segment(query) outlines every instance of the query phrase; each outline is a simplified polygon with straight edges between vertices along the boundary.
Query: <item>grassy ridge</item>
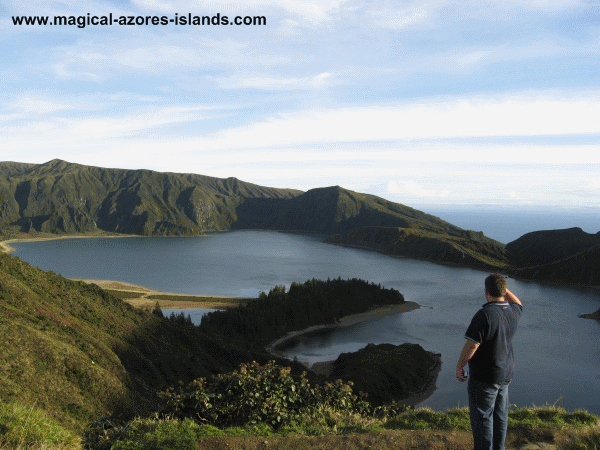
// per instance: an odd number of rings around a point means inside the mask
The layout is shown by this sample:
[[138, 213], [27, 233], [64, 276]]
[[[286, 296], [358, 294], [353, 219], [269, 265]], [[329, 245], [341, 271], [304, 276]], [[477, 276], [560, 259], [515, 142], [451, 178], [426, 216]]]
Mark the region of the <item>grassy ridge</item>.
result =
[[328, 238], [327, 242], [337, 244], [369, 248], [389, 254], [477, 268], [495, 270], [509, 266], [504, 245], [486, 237], [482, 234], [462, 230], [453, 232], [452, 230], [435, 232], [418, 229], [395, 228], [389, 227], [363, 227], [338, 235]]
[[[312, 386], [304, 377], [292, 378], [287, 370], [270, 363], [264, 366], [253, 364], [248, 366], [242, 365], [239, 370], [207, 380], [200, 379], [183, 388], [169, 390], [163, 395], [164, 403], [159, 411], [125, 423], [113, 424], [108, 430], [100, 423], [87, 434], [87, 444], [94, 450], [125, 448], [155, 449], [162, 448], [195, 448], [209, 436], [252, 437], [330, 435], [326, 445], [314, 447], [306, 440], [301, 448], [390, 448], [389, 442], [379, 440], [378, 432], [389, 430], [409, 430], [414, 437], [416, 430], [452, 430], [445, 447], [421, 445], [416, 448], [468, 448], [470, 437], [463, 441], [465, 434], [456, 438], [456, 431], [471, 432], [468, 408], [464, 408], [438, 412], [425, 408], [399, 408], [392, 404], [374, 408], [354, 394], [350, 386], [341, 382]], [[584, 411], [569, 412], [552, 406], [537, 408], [513, 408], [509, 414], [509, 444], [536, 441], [556, 442], [559, 435], [565, 449], [597, 449], [599, 418]], [[264, 448], [265, 441], [251, 440], [225, 440], [219, 441], [228, 448], [253, 449]], [[358, 441], [356, 447], [349, 447], [348, 434], [366, 434], [363, 442]], [[289, 448], [290, 441], [279, 440], [279, 445], [269, 442], [269, 448]], [[392, 448], [405, 448], [395, 444]]]
[[187, 382], [198, 376], [206, 376], [235, 368], [240, 361], [266, 361], [269, 355], [257, 351], [246, 342], [224, 342], [221, 336], [211, 336], [201, 332], [195, 327], [160, 318], [154, 314], [134, 308], [95, 285], [72, 281], [51, 272], [44, 272], [10, 255], [0, 253], [0, 401], [5, 411], [29, 410], [44, 415], [70, 432], [79, 432], [96, 416], [120, 413], [132, 413], [139, 408], [145, 408], [154, 403], [156, 391], [179, 381]]
[[222, 179], [190, 174], [159, 173], [146, 170], [132, 170], [110, 169], [74, 164], [58, 160], [39, 165], [0, 162], [0, 226], [13, 232], [40, 233], [77, 233], [101, 230], [129, 234], [152, 235], [198, 235], [207, 230], [226, 230], [237, 219], [236, 207], [247, 198], [287, 198], [299, 195], [299, 191], [268, 188], [242, 182], [234, 178]]
[[191, 174], [162, 173], [145, 170], [110, 169], [72, 164], [58, 159], [39, 165], [0, 162], [0, 227], [15, 232], [41, 233], [68, 233], [101, 231], [147, 235], [194, 235], [210, 230], [243, 229], [247, 228], [308, 231], [330, 234], [343, 232], [365, 226], [397, 227], [467, 238], [468, 232], [421, 211], [371, 195], [354, 192], [337, 186], [313, 189], [304, 193], [295, 190], [267, 188], [243, 182], [233, 178], [221, 179]]
[[98, 412], [109, 413], [118, 403], [127, 400], [127, 374], [121, 362], [113, 350], [127, 332], [139, 326], [145, 319], [145, 315], [93, 286], [72, 282], [52, 273], [45, 273], [11, 256], [0, 254], [0, 344], [3, 349], [0, 358], [0, 398], [7, 400], [15, 399], [26, 404], [34, 404], [71, 428], [75, 429]]

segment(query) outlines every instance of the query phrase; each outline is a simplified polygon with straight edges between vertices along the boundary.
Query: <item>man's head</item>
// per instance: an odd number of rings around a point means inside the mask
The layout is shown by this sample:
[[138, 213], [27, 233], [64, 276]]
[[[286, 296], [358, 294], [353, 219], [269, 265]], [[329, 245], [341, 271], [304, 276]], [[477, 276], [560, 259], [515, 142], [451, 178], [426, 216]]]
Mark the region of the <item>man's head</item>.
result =
[[488, 295], [495, 298], [504, 297], [506, 293], [507, 284], [506, 280], [500, 273], [495, 273], [488, 276], [485, 280], [485, 289]]

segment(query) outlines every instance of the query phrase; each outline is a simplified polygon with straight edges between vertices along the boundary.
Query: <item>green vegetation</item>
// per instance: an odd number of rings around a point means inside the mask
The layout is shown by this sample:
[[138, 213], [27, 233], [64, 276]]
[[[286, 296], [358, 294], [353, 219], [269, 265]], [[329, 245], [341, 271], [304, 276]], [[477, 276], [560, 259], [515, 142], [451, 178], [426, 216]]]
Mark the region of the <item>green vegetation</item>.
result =
[[435, 385], [441, 365], [441, 355], [426, 351], [418, 344], [405, 343], [400, 345], [384, 344], [375, 345], [371, 344], [355, 352], [340, 354], [332, 364], [331, 378], [351, 381], [355, 389], [368, 394], [367, 400], [373, 405], [384, 405], [393, 399], [399, 402], [417, 396], [421, 396], [435, 389]]
[[28, 406], [14, 402], [5, 403], [0, 401], [0, 449], [9, 448], [18, 448], [75, 449], [81, 448], [81, 438], [72, 432], [66, 429], [34, 405]]
[[[219, 375], [209, 380], [200, 379], [178, 389], [170, 389], [162, 394], [162, 402], [160, 410], [127, 422], [118, 423], [98, 422], [88, 431], [87, 444], [93, 449], [99, 450], [119, 448], [169, 448], [177, 443], [178, 448], [194, 448], [197, 442], [208, 436], [339, 435], [374, 432], [384, 430], [458, 430], [471, 431], [468, 408], [436, 412], [428, 408], [403, 408], [393, 404], [374, 408], [354, 393], [350, 385], [339, 382], [311, 386], [304, 376], [292, 377], [288, 369], [270, 363], [263, 366], [253, 363], [231, 373]], [[579, 443], [588, 441], [598, 443], [597, 432], [599, 418], [584, 411], [569, 412], [553, 407], [515, 408], [509, 413], [509, 429], [523, 437], [552, 436], [566, 430], [569, 436], [585, 436]], [[595, 448], [589, 446], [568, 448]]]
[[277, 199], [288, 198], [298, 195], [299, 191], [268, 188], [242, 182], [234, 178], [220, 179], [198, 175], [161, 173], [144, 170], [130, 170], [110, 169], [72, 164], [58, 159], [39, 165], [0, 162], [0, 227], [7, 238], [19, 233], [37, 234], [42, 233], [71, 234], [101, 231], [145, 235], [200, 235], [209, 230], [223, 230], [231, 228], [231, 224], [237, 220], [236, 207], [246, 199], [261, 198]]
[[[0, 449], [78, 449], [83, 435], [92, 448], [196, 448], [197, 442], [210, 436], [280, 436], [360, 433], [417, 426], [439, 428], [446, 422], [460, 428], [456, 412], [436, 413], [426, 422], [419, 410], [406, 410], [398, 404], [372, 405], [346, 382], [320, 379], [309, 373], [304, 376], [293, 363], [289, 369], [284, 361], [268, 363], [269, 356], [248, 339], [227, 335], [228, 330], [202, 330], [191, 325], [185, 317], [168, 320], [150, 312], [135, 309], [96, 286], [68, 280], [51, 272], [43, 272], [5, 253], [0, 258], [0, 389]], [[382, 296], [376, 304], [403, 300], [399, 293], [357, 280], [314, 281], [293, 285], [288, 294], [279, 286], [261, 297], [268, 302], [270, 297], [284, 299], [316, 290], [325, 299], [330, 290], [358, 300], [369, 292]], [[565, 438], [577, 443], [598, 441], [598, 433], [593, 428], [596, 418], [586, 413], [562, 413], [560, 421], [548, 413], [536, 412], [533, 418], [517, 410], [512, 428], [566, 427]], [[236, 371], [232, 361], [248, 361]], [[591, 426], [574, 433], [572, 429], [581, 425]]]
[[110, 294], [117, 298], [122, 299], [135, 299], [144, 297], [147, 294], [143, 292], [128, 291], [112, 289], [110, 289]]
[[189, 302], [229, 304], [232, 306], [237, 306], [241, 304], [244, 304], [254, 299], [250, 299], [231, 297], [212, 297], [208, 296], [184, 295], [154, 294], [148, 295], [148, 299], [155, 300], [160, 300], [183, 301]]
[[0, 401], [3, 417], [0, 427], [13, 443], [16, 431], [8, 433], [14, 424], [25, 423], [19, 413], [23, 408], [31, 413], [31, 418], [44, 417], [68, 431], [77, 434], [99, 415], [132, 414], [156, 403], [156, 392], [180, 381], [188, 382], [197, 377], [210, 375], [234, 369], [238, 361], [267, 360], [268, 354], [243, 342], [225, 341], [222, 336], [210, 336], [191, 325], [186, 317], [167, 320], [149, 312], [137, 310], [94, 285], [68, 280], [59, 275], [37, 269], [10, 255], [0, 254]]
[[263, 366], [255, 363], [248, 365], [243, 364], [238, 371], [215, 376], [208, 380], [204, 379], [195, 380], [184, 389], [170, 390], [163, 394], [164, 403], [161, 410], [163, 416], [179, 418], [196, 417], [200, 422], [207, 423], [220, 428], [234, 426], [266, 424], [274, 429], [303, 422], [317, 411], [329, 408], [335, 411], [343, 410], [358, 413], [366, 412], [370, 405], [353, 392], [350, 384], [346, 384], [339, 380], [333, 383], [326, 382], [322, 385], [310, 385], [304, 374], [292, 378], [290, 368], [278, 366], [272, 361]]
[[213, 312], [205, 315], [200, 326], [201, 330], [213, 334], [221, 333], [225, 336], [242, 338], [254, 342], [260, 346], [264, 346], [291, 331], [301, 330], [313, 325], [336, 324], [336, 319], [353, 314], [365, 312], [376, 306], [396, 305], [404, 302], [404, 296], [394, 289], [387, 289], [360, 279], [344, 280], [338, 279], [324, 281], [313, 279], [302, 284], [292, 283], [287, 294], [284, 286], [276, 286], [266, 295], [263, 291], [257, 299], [237, 308]]
[[359, 228], [328, 238], [326, 242], [337, 244], [369, 248], [393, 255], [402, 256], [489, 270], [497, 270], [509, 266], [504, 245], [486, 237], [482, 234], [458, 229], [441, 229], [436, 232], [418, 228], [414, 229], [375, 226]]
[[[365, 227], [398, 228], [422, 232], [435, 238], [446, 237], [459, 239], [463, 248], [469, 247], [468, 241], [482, 242], [483, 237], [476, 233], [466, 231], [418, 210], [371, 195], [353, 192], [337, 186], [314, 189], [306, 192], [257, 186], [231, 178], [222, 179], [190, 174], [161, 173], [144, 170], [118, 170], [79, 165], [57, 160], [39, 165], [8, 163], [0, 163], [0, 212], [0, 227], [6, 238], [21, 233], [36, 235], [43, 233], [69, 234], [106, 232], [145, 235], [165, 235], [196, 236], [209, 231], [235, 229], [262, 229], [316, 232], [326, 234], [342, 233]], [[486, 245], [474, 244], [470, 250], [475, 253], [500, 244], [486, 238]], [[502, 257], [494, 248], [488, 257], [502, 261]]]

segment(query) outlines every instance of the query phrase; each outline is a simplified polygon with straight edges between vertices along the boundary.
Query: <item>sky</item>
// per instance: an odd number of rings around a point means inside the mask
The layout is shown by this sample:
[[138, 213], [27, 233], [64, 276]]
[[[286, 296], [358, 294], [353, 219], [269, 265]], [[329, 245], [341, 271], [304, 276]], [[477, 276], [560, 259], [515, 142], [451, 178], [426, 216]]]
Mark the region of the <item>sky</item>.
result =
[[[335, 185], [409, 205], [499, 205], [583, 208], [600, 206], [600, 5], [597, 0], [243, 0], [129, 0], [1, 0], [0, 11], [0, 161], [43, 163], [55, 158], [85, 165], [199, 174], [222, 178], [233, 177], [259, 185], [304, 190]], [[64, 16], [72, 25], [15, 25], [14, 18]], [[91, 25], [110, 16], [136, 25]], [[190, 18], [212, 22], [204, 25], [182, 25], [180, 20]], [[222, 25], [224, 16], [230, 24], [238, 17], [250, 25]]]

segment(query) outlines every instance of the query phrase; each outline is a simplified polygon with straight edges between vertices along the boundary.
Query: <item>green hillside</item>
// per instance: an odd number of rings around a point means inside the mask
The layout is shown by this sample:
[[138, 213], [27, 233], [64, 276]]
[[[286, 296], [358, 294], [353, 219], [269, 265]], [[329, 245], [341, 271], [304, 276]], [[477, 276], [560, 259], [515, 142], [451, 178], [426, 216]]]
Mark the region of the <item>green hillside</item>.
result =
[[337, 186], [313, 189], [304, 193], [294, 190], [263, 187], [240, 181], [234, 178], [222, 179], [192, 174], [163, 173], [146, 170], [110, 169], [72, 164], [58, 159], [39, 165], [5, 162], [0, 164], [0, 227], [20, 232], [71, 233], [102, 231], [146, 235], [194, 235], [206, 231], [249, 228], [309, 231], [329, 234], [343, 232], [364, 226], [395, 227], [415, 229], [458, 236], [465, 235], [463, 230], [426, 213], [375, 196], [353, 192]]
[[43, 414], [67, 430], [79, 432], [100, 415], [130, 413], [150, 407], [156, 400], [156, 391], [179, 382], [189, 382], [196, 378], [235, 369], [241, 362], [256, 360], [264, 363], [273, 357], [247, 342], [230, 340], [200, 332], [198, 328], [181, 321], [164, 319], [154, 314], [136, 309], [96, 286], [69, 280], [51, 272], [44, 272], [10, 255], [0, 254], [0, 409], [0, 438], [8, 421], [5, 411], [22, 410]]
[[463, 230], [440, 219], [404, 205], [391, 202], [376, 196], [354, 192], [337, 186], [313, 189], [295, 197], [286, 200], [254, 199], [246, 202], [238, 208], [239, 221], [233, 224], [233, 228], [251, 228], [310, 231], [325, 234], [341, 233], [360, 227], [369, 226], [413, 228], [434, 232], [457, 234], [463, 233]]
[[567, 229], [536, 231], [525, 234], [516, 240], [507, 244], [506, 249], [512, 262], [515, 266], [526, 267], [541, 265], [550, 263], [574, 256], [579, 253], [587, 251], [595, 247], [600, 245], [600, 233], [596, 234], [585, 233], [581, 228], [575, 227]]
[[480, 233], [453, 228], [446, 231], [434, 232], [417, 228], [413, 229], [385, 227], [363, 227], [326, 239], [329, 243], [368, 248], [380, 251], [387, 254], [427, 260], [436, 262], [453, 264], [487, 270], [500, 270], [508, 266], [504, 245], [486, 237]]
[[299, 195], [299, 191], [268, 188], [242, 182], [234, 178], [221, 179], [191, 174], [160, 173], [147, 170], [108, 169], [74, 164], [59, 160], [54, 160], [38, 165], [0, 162], [0, 227], [13, 232], [33, 233], [38, 232], [63, 234], [101, 231], [145, 235], [197, 235], [209, 230], [228, 230], [237, 219], [236, 208], [247, 199], [260, 198], [289, 198]]
[[543, 282], [589, 286], [600, 286], [600, 236], [583, 232], [579, 227], [563, 230], [542, 231], [530, 233], [507, 245], [509, 251], [514, 264], [510, 271], [511, 275], [520, 278]]

